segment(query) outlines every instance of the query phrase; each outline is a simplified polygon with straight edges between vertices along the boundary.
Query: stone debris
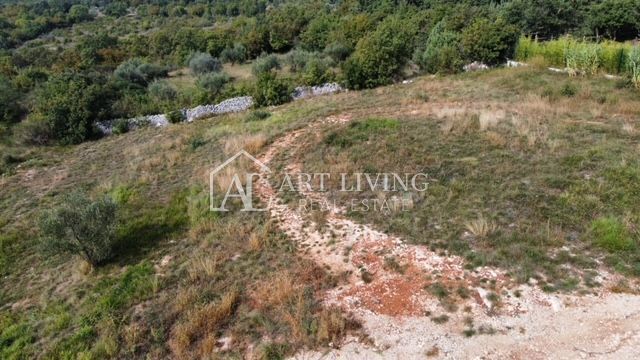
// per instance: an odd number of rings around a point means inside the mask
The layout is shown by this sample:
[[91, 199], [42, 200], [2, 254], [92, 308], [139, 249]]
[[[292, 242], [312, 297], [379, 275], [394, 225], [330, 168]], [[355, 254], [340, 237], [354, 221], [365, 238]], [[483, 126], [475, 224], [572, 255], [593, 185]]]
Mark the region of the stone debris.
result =
[[343, 89], [338, 83], [332, 82], [334, 83], [326, 83], [322, 85], [316, 86], [306, 86], [296, 87], [292, 95], [293, 99], [296, 100], [316, 96], [331, 94], [342, 91]]
[[465, 72], [488, 70], [489, 68], [490, 67], [485, 64], [481, 62], [475, 61], [471, 63], [464, 66], [463, 68]]
[[163, 114], [158, 114], [156, 115], [151, 115], [146, 117], [136, 118], [130, 120], [130, 125], [134, 125], [134, 127], [140, 127], [148, 125], [146, 124], [156, 127], [162, 127], [168, 125], [169, 123], [165, 115]]
[[562, 73], [567, 73], [568, 71], [568, 69], [564, 68], [566, 69], [562, 69], [551, 67], [550, 67], [547, 69], [553, 72]]
[[506, 67], [514, 68], [519, 67], [527, 66], [527, 64], [525, 63], [520, 62], [512, 60], [507, 60]]
[[253, 98], [250, 96], [243, 96], [225, 100], [218, 104], [214, 105], [201, 105], [191, 109], [186, 109], [186, 121], [191, 122], [198, 119], [210, 116], [243, 111], [249, 109], [253, 104]]

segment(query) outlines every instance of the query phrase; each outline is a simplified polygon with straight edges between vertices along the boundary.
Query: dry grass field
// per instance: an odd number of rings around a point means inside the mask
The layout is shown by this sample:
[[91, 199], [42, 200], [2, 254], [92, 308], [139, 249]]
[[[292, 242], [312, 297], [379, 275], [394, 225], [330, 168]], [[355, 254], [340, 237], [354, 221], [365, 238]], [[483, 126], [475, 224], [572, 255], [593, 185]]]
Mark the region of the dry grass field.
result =
[[[0, 185], [0, 358], [86, 358], [280, 358], [304, 349], [329, 349], [352, 335], [367, 343], [367, 330], [342, 307], [326, 302], [325, 293], [339, 292], [349, 275], [329, 271], [300, 249], [296, 240], [282, 231], [281, 222], [265, 213], [209, 213], [208, 172], [240, 148], [262, 155], [283, 136], [329, 118], [349, 117], [350, 121], [322, 126], [295, 139], [297, 144], [274, 156], [270, 166], [278, 171], [295, 162], [308, 172], [427, 172], [430, 176], [429, 190], [421, 194], [357, 194], [363, 198], [399, 195], [412, 200], [408, 211], [346, 213], [346, 220], [365, 224], [444, 256], [458, 256], [468, 271], [485, 266], [504, 270], [509, 283], [530, 285], [546, 293], [580, 295], [604, 291], [636, 294], [640, 263], [640, 95], [616, 81], [599, 78], [573, 78], [532, 68], [517, 68], [444, 77], [422, 76], [411, 83], [315, 98], [266, 109], [272, 115], [259, 121], [250, 112], [217, 117], [160, 129], [148, 128], [71, 147], [20, 148], [13, 144], [2, 144], [2, 154], [24, 154], [5, 165]], [[41, 213], [59, 203], [61, 194], [79, 188], [96, 197], [107, 193], [120, 205], [117, 255], [104, 266], [93, 269], [74, 257], [46, 257], [39, 251], [37, 223]], [[466, 316], [464, 305], [473, 289], [430, 280], [420, 296], [435, 298], [442, 308], [431, 316], [434, 325], [449, 324]], [[388, 273], [413, 274], [401, 259], [386, 255], [383, 265]], [[457, 336], [492, 336], [492, 331], [466, 326], [455, 331]], [[485, 283], [491, 303], [500, 303], [504, 294]], [[232, 76], [242, 78], [248, 69], [227, 69]], [[616, 275], [613, 283], [601, 280], [602, 271]], [[339, 204], [348, 200], [341, 193], [329, 193]], [[312, 215], [310, 222], [327, 222], [322, 213]], [[363, 283], [374, 280], [376, 275], [361, 273]]]

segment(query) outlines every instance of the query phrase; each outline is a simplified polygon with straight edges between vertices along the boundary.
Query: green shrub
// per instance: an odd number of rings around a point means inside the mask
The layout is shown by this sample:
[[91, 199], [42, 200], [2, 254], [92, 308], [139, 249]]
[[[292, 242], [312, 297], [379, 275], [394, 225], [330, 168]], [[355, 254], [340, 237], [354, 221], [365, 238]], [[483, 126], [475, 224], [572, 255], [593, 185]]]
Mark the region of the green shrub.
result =
[[155, 79], [167, 76], [167, 69], [161, 66], [149, 64], [138, 58], [133, 58], [121, 63], [115, 70], [113, 74], [116, 79], [130, 83], [136, 84], [142, 86], [147, 86], [147, 84]]
[[127, 133], [130, 129], [129, 123], [128, 119], [118, 119], [113, 123], [112, 133], [117, 135]]
[[234, 44], [234, 47], [226, 47], [220, 54], [220, 59], [222, 62], [234, 64], [239, 63], [243, 63], [246, 59], [246, 48], [241, 44]]
[[219, 94], [223, 91], [225, 87], [230, 81], [230, 77], [225, 73], [208, 73], [201, 76], [196, 80], [196, 84], [202, 93], [201, 102], [205, 102], [214, 101]]
[[89, 13], [89, 9], [86, 5], [78, 4], [74, 4], [69, 8], [68, 15], [69, 20], [74, 23], [92, 19], [93, 16]]
[[184, 113], [180, 110], [174, 110], [165, 114], [166, 117], [169, 122], [173, 124], [180, 123], [186, 120], [186, 117]]
[[77, 74], [70, 73], [53, 77], [35, 92], [35, 105], [30, 118], [32, 126], [28, 130], [37, 131], [30, 134], [33, 138], [34, 142], [53, 139], [57, 140], [63, 144], [77, 144], [97, 135], [94, 125], [96, 121], [106, 120], [110, 117], [111, 103], [115, 95], [113, 89], [102, 84], [100, 80]]
[[198, 52], [193, 54], [189, 57], [188, 64], [189, 67], [194, 74], [199, 75], [211, 72], [216, 72], [221, 70], [222, 66], [220, 61], [207, 53]]
[[635, 0], [602, 0], [596, 2], [590, 7], [585, 19], [588, 26], [591, 29], [597, 34], [601, 34], [610, 39], [626, 40], [630, 40], [637, 37], [640, 24], [638, 20], [640, 17], [640, 4]]
[[275, 73], [268, 72], [260, 74], [253, 93], [254, 104], [259, 107], [264, 106], [272, 106], [285, 103], [291, 100], [291, 88], [286, 82], [278, 78]]
[[416, 24], [398, 16], [390, 16], [377, 26], [375, 31], [364, 37], [357, 43], [355, 51], [343, 65], [345, 84], [348, 88], [354, 89], [371, 88], [392, 82], [394, 78], [399, 76], [401, 71], [412, 52], [414, 35], [417, 31]]
[[461, 44], [467, 61], [478, 61], [490, 65], [496, 65], [504, 63], [508, 59], [513, 57], [514, 50], [518, 39], [518, 30], [513, 26], [500, 19], [494, 22], [484, 19], [478, 19], [463, 31], [461, 38]]
[[563, 96], [568, 97], [572, 97], [576, 95], [578, 90], [576, 86], [571, 83], [568, 82], [564, 84], [560, 90], [560, 94]]
[[175, 88], [171, 84], [165, 80], [154, 80], [148, 87], [148, 91], [150, 96], [154, 99], [158, 101], [171, 101], [175, 100], [177, 96], [177, 92]]
[[98, 265], [111, 257], [115, 241], [117, 206], [110, 198], [106, 197], [96, 201], [91, 200], [81, 193], [76, 192], [65, 195], [60, 206], [43, 215], [40, 222], [40, 228], [42, 235], [42, 244], [45, 252], [54, 254], [69, 253], [80, 255], [88, 262], [94, 266]]
[[270, 54], [272, 55], [267, 55], [257, 58], [254, 62], [252, 66], [252, 71], [254, 75], [259, 76], [262, 74], [270, 72], [281, 68], [280, 63], [276, 55]]
[[455, 73], [461, 71], [463, 66], [462, 55], [460, 44], [460, 35], [446, 29], [446, 24], [441, 20], [431, 31], [424, 50], [421, 56], [418, 56], [418, 63], [422, 69], [429, 73]]
[[336, 62], [341, 62], [348, 58], [352, 51], [352, 49], [345, 45], [339, 42], [332, 42], [324, 49], [324, 53], [332, 58]]
[[327, 43], [330, 32], [336, 27], [336, 19], [330, 15], [324, 14], [319, 14], [312, 19], [300, 36], [300, 44], [302, 48], [311, 51], [320, 51], [324, 49]]
[[328, 65], [323, 61], [319, 59], [315, 58], [309, 61], [306, 65], [304, 70], [303, 79], [304, 84], [311, 86], [315, 85], [319, 85], [330, 81], [333, 79], [333, 75], [330, 71]]
[[296, 72], [303, 70], [309, 61], [311, 59], [318, 56], [316, 53], [314, 53], [302, 50], [293, 50], [287, 55], [286, 60], [290, 67], [290, 71], [295, 73]]
[[611, 217], [606, 218], [599, 218], [592, 222], [591, 231], [595, 244], [599, 247], [611, 252], [621, 252], [633, 250], [636, 245], [625, 226], [618, 219]]
[[21, 95], [11, 84], [8, 80], [2, 76], [0, 76], [0, 123], [13, 123], [18, 121], [22, 113], [22, 109], [18, 102], [21, 96]]

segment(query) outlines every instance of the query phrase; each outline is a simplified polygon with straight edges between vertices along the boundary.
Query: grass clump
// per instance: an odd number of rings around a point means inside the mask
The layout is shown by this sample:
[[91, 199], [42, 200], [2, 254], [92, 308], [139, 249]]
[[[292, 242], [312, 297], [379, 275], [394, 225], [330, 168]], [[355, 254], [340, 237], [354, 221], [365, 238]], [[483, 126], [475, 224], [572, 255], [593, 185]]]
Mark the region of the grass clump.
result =
[[31, 347], [35, 340], [35, 331], [26, 323], [7, 316], [2, 316], [0, 319], [0, 358], [5, 359], [19, 359], [28, 358], [31, 351]]
[[576, 95], [578, 91], [577, 87], [571, 83], [565, 83], [561, 88], [559, 93], [563, 96], [568, 97], [572, 97]]
[[264, 120], [270, 117], [271, 113], [267, 111], [258, 109], [251, 112], [245, 119], [245, 121], [250, 122]]
[[441, 314], [443, 315], [436, 316], [431, 318], [432, 321], [437, 324], [442, 324], [446, 323], [449, 319], [449, 316], [445, 314]]
[[595, 244], [599, 247], [609, 252], [625, 252], [634, 250], [636, 248], [636, 244], [630, 235], [626, 227], [617, 219], [613, 217], [607, 217], [594, 220], [591, 226], [591, 231]]
[[396, 128], [399, 124], [397, 120], [389, 119], [370, 118], [362, 121], [358, 121], [350, 123], [347, 128], [332, 132], [326, 136], [324, 141], [326, 145], [346, 148], [358, 143], [368, 141], [371, 136], [375, 134], [383, 134], [386, 130]]

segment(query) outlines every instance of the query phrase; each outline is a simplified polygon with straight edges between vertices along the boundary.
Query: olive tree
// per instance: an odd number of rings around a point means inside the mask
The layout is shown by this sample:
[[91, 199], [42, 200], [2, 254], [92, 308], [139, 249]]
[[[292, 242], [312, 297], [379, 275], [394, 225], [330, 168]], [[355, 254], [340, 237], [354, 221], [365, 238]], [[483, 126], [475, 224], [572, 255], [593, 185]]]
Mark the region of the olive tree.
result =
[[45, 252], [56, 254], [67, 253], [79, 255], [93, 266], [97, 266], [111, 257], [116, 239], [117, 204], [108, 197], [93, 201], [83, 194], [78, 192], [73, 192], [64, 196], [62, 204], [42, 216], [40, 223], [40, 228], [42, 235], [42, 244]]
[[199, 75], [211, 72], [216, 72], [221, 70], [222, 66], [221, 62], [207, 53], [194, 53], [190, 58], [188, 63], [190, 68], [195, 74]]

